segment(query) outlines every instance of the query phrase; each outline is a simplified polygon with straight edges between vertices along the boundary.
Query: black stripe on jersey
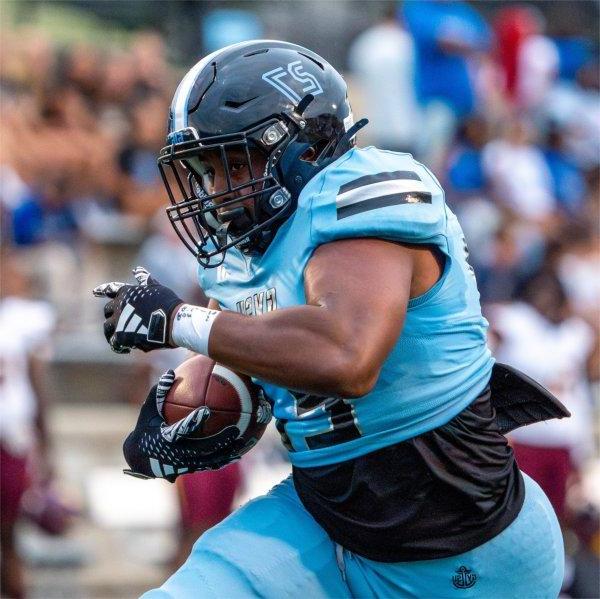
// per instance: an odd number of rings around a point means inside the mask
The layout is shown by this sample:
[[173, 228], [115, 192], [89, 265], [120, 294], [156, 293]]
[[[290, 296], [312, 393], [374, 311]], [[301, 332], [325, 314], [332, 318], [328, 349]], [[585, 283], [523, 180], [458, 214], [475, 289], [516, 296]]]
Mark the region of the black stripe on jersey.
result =
[[340, 188], [338, 194], [339, 195], [363, 186], [390, 180], [415, 180], [422, 181], [418, 174], [412, 171], [396, 171], [394, 172], [382, 172], [377, 174], [364, 176], [344, 184]]
[[432, 195], [428, 192], [403, 192], [394, 194], [367, 199], [337, 209], [337, 221], [366, 211], [397, 205], [415, 203], [423, 203], [432, 204]]

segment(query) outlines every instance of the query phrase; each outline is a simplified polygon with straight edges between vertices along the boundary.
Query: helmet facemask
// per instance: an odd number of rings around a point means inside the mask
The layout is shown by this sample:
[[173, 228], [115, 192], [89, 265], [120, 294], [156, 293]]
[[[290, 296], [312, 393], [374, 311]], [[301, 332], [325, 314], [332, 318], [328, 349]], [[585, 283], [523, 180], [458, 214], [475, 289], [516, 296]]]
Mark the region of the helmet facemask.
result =
[[192, 127], [171, 134], [167, 140], [171, 143], [160, 152], [158, 164], [171, 204], [167, 209], [167, 215], [182, 241], [204, 267], [215, 267], [222, 264], [226, 250], [234, 246], [247, 253], [260, 249], [263, 237], [290, 213], [290, 195], [275, 176], [275, 166], [290, 140], [288, 128], [280, 120], [272, 119], [241, 133], [200, 138]]

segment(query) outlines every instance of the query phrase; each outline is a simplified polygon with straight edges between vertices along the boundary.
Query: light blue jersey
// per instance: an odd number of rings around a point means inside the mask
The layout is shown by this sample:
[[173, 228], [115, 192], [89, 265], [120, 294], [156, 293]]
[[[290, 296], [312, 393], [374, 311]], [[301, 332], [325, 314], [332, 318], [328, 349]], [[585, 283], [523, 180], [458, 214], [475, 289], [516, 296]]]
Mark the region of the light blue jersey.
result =
[[470, 404], [485, 388], [490, 377], [493, 359], [486, 345], [486, 320], [482, 317], [474, 274], [467, 260], [468, 255], [464, 236], [456, 217], [445, 204], [443, 191], [434, 176], [411, 156], [368, 147], [349, 151], [313, 178], [301, 192], [297, 209], [281, 227], [264, 255], [249, 257], [234, 249], [228, 250], [223, 266], [199, 270], [200, 284], [208, 296], [217, 300], [222, 309], [253, 316], [306, 303], [304, 291], [304, 269], [317, 246], [340, 239], [372, 237], [406, 243], [435, 245], [446, 257], [444, 272], [439, 281], [423, 295], [410, 300], [402, 333], [384, 364], [375, 387], [369, 394], [356, 399], [322, 398], [292, 392], [264, 381], [258, 381], [273, 402], [274, 413], [293, 464], [302, 467], [320, 466], [348, 460], [421, 434], [445, 424]]

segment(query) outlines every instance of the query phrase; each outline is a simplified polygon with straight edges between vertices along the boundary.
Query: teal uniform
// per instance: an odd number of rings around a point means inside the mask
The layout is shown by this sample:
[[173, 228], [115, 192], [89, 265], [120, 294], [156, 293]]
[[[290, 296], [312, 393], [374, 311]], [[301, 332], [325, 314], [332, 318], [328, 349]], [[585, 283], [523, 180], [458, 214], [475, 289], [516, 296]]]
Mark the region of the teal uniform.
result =
[[189, 558], [160, 588], [145, 593], [141, 599], [250, 599], [258, 597], [269, 599], [369, 599], [373, 598], [424, 599], [556, 599], [560, 592], [564, 568], [564, 553], [561, 531], [549, 501], [537, 484], [525, 475], [525, 503], [516, 520], [496, 537], [467, 552], [443, 559], [388, 563], [366, 559], [335, 544], [305, 509], [295, 491], [290, 478], [275, 487], [266, 495], [250, 502], [203, 535], [196, 543]]
[[[433, 175], [410, 156], [371, 148], [351, 150], [317, 175], [302, 189], [297, 209], [282, 226], [263, 256], [250, 257], [230, 249], [221, 267], [199, 271], [200, 286], [225, 309], [252, 316], [305, 303], [303, 272], [317, 246], [340, 239], [370, 237], [405, 243], [435, 245], [446, 258], [441, 279], [422, 296], [410, 299], [403, 330], [385, 363], [373, 392], [357, 399], [315, 398], [259, 381], [273, 403], [274, 413], [293, 465], [307, 469], [336, 464], [401, 442], [446, 424], [476, 400], [488, 384], [494, 359], [486, 345], [486, 322], [481, 313], [477, 288], [460, 225], [445, 203], [443, 191]], [[553, 598], [559, 594], [563, 572], [563, 549], [560, 529], [549, 502], [537, 484], [524, 475], [525, 499], [518, 516], [502, 532], [471, 550], [439, 559], [387, 563], [370, 560], [335, 543], [302, 503], [290, 477], [269, 493], [248, 503], [199, 539], [186, 563], [159, 588], [145, 594], [143, 599], [240, 598], [450, 597], [457, 598]], [[364, 296], [364, 308], [369, 309], [369, 295]], [[381, 543], [386, 543], [386, 530], [381, 531]]]
[[[274, 414], [289, 446], [292, 464], [303, 467], [321, 466], [347, 460], [418, 435], [446, 423], [469, 405], [487, 385], [493, 363], [486, 341], [487, 321], [482, 317], [475, 278], [468, 262], [465, 239], [456, 217], [445, 204], [443, 190], [430, 171], [408, 155], [368, 148], [351, 150], [312, 179], [301, 193], [296, 211], [280, 229], [265, 253], [251, 258], [234, 249], [228, 251], [223, 266], [199, 270], [200, 285], [208, 296], [218, 301], [222, 308], [256, 316], [267, 311], [305, 304], [303, 273], [315, 249], [320, 245], [340, 239], [374, 237], [398, 242], [436, 246], [447, 260], [441, 279], [424, 295], [410, 300], [402, 333], [384, 364], [375, 388], [365, 396], [340, 402], [291, 393], [287, 390], [264, 381], [258, 381], [274, 404]], [[366, 294], [363, 305], [368, 309], [370, 297]], [[317, 407], [305, 408], [319, 402]]]

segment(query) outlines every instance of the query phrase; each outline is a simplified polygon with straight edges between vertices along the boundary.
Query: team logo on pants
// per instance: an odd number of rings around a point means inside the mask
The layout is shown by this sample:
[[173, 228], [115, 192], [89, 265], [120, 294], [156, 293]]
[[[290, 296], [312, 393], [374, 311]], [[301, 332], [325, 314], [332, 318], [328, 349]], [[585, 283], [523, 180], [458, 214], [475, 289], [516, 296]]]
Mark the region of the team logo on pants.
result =
[[473, 587], [477, 579], [477, 575], [473, 571], [468, 568], [464, 566], [460, 566], [456, 571], [456, 574], [452, 576], [452, 582], [455, 587], [459, 589], [464, 589]]

